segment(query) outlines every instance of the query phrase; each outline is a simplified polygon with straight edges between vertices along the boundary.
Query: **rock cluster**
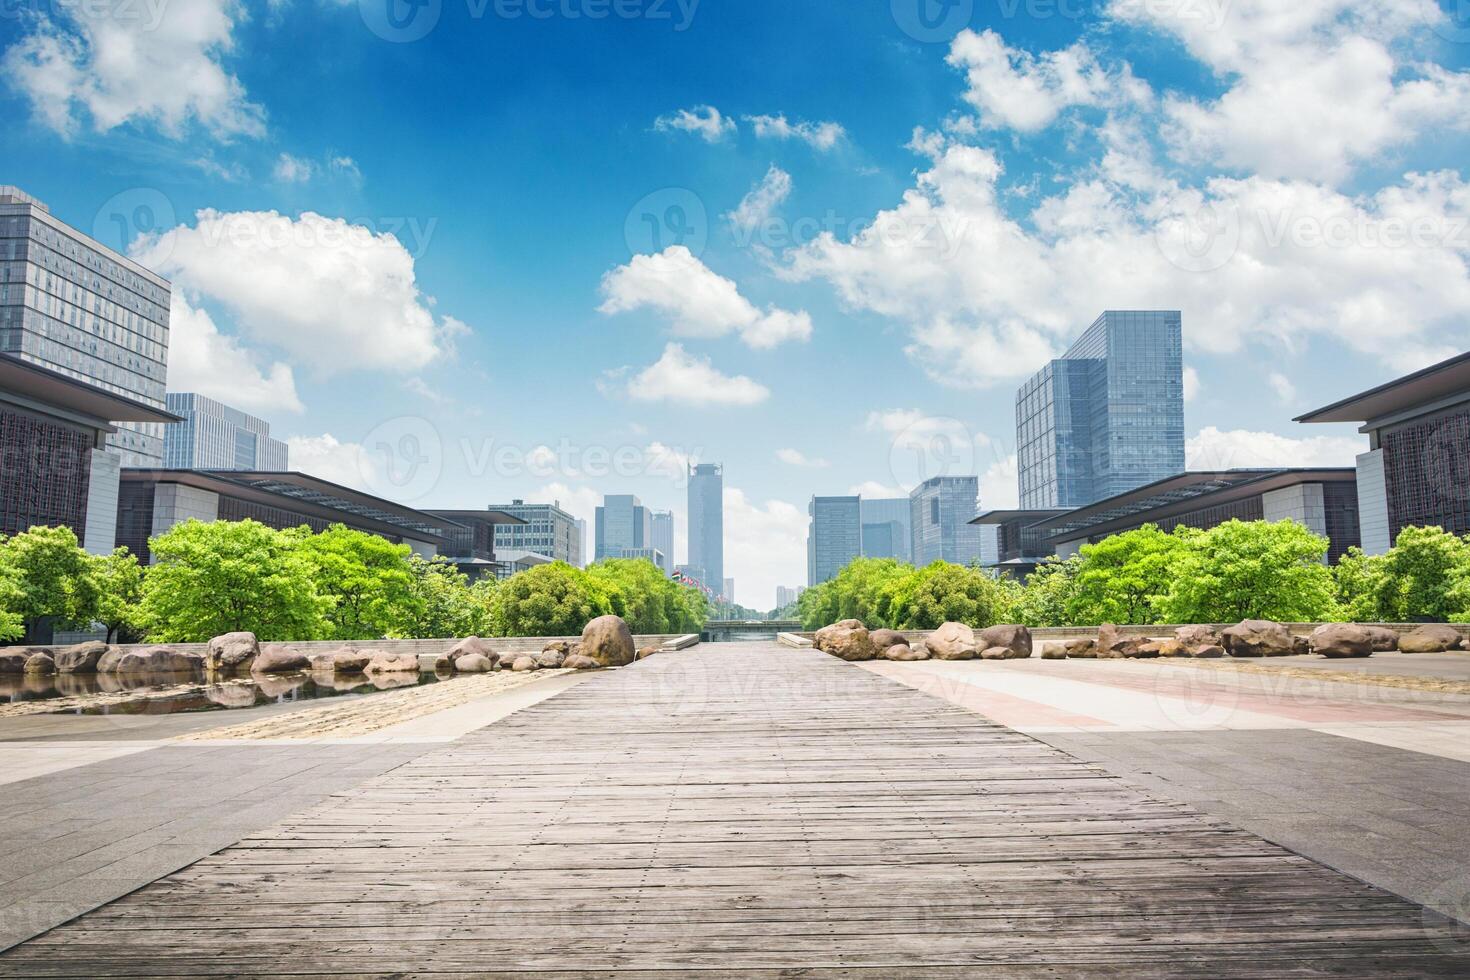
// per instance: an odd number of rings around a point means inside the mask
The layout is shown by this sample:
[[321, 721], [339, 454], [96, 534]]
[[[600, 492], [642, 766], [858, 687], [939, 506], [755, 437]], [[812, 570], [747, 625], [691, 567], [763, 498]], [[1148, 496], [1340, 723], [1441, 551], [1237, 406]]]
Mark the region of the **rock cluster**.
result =
[[994, 626], [978, 631], [963, 623], [945, 622], [921, 642], [910, 643], [904, 633], [889, 629], [868, 630], [860, 620], [841, 621], [818, 630], [814, 639], [815, 648], [847, 661], [867, 661], [881, 658], [896, 661], [942, 660], [999, 659], [1026, 658], [1032, 656], [1032, 637], [1027, 627], [1010, 625]]

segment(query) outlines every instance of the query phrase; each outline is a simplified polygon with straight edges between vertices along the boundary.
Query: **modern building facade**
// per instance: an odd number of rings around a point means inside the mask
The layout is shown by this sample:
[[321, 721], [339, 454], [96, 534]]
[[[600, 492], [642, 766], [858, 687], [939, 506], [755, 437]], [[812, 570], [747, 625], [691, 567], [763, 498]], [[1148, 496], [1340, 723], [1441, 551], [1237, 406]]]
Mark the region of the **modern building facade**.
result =
[[778, 586], [776, 590], [776, 609], [783, 609], [794, 603], [798, 602], [801, 594], [805, 591], [805, 587], [800, 586], [792, 588], [782, 586]]
[[508, 504], [492, 504], [487, 508], [519, 519], [525, 523], [516, 525], [500, 525], [495, 528], [495, 551], [500, 552], [524, 551], [541, 555], [579, 567], [584, 566], [585, 523], [561, 508], [558, 501], [548, 504], [529, 504], [517, 498]]
[[663, 571], [665, 560], [665, 556], [659, 549], [650, 547], [624, 549], [619, 555], [608, 557], [616, 557], [626, 559], [640, 559], [648, 561]]
[[[0, 185], [0, 351], [113, 394], [133, 404], [166, 412], [165, 396], [171, 290], [168, 281], [53, 217], [46, 205], [14, 187]], [[119, 418], [117, 427], [107, 433], [106, 446], [120, 455], [120, 466], [159, 466], [163, 461], [164, 422]]]
[[862, 555], [862, 533], [861, 500], [860, 496], [813, 496], [809, 503], [809, 527], [807, 543], [808, 561], [808, 586], [814, 586], [829, 580], [854, 559]]
[[1470, 533], [1470, 353], [1466, 353], [1299, 417], [1297, 421], [1307, 423], [1357, 423], [1369, 439], [1368, 450], [1357, 457], [1356, 476], [1362, 549], [1369, 554], [1387, 553], [1405, 526], [1436, 526], [1457, 534]]
[[604, 504], [596, 509], [594, 560], [624, 557], [627, 552], [652, 548], [652, 514], [634, 495], [604, 495]]
[[660, 566], [667, 574], [672, 575], [674, 571], [674, 516], [672, 511], [653, 511], [651, 516], [652, 526], [651, 546], [663, 555]]
[[145, 563], [151, 559], [147, 539], [191, 518], [205, 522], [253, 520], [278, 529], [306, 526], [318, 533], [337, 523], [379, 536], [396, 543], [407, 543], [417, 555], [435, 557], [449, 535], [464, 529], [459, 523], [300, 473], [135, 469], [122, 471], [117, 511], [117, 543], [126, 546]]
[[970, 523], [976, 515], [979, 504], [979, 480], [977, 476], [941, 476], [931, 478], [916, 486], [909, 498], [911, 518], [913, 562], [920, 567], [941, 560], [968, 566], [979, 560], [981, 553], [979, 529]]
[[726, 577], [723, 582], [723, 597], [726, 602], [731, 604], [735, 604], [735, 582], [734, 578]]
[[1182, 319], [1179, 311], [1105, 311], [1059, 359], [1053, 360], [1020, 388], [1016, 397], [1018, 471], [1021, 508], [1034, 509], [1084, 506], [1182, 472], [1185, 465], [1183, 402]]
[[174, 418], [168, 413], [9, 354], [0, 354], [0, 534], [13, 535], [37, 525], [70, 527], [86, 550], [94, 554], [109, 554], [116, 545], [120, 456], [107, 449], [107, 440], [115, 431], [114, 421], [161, 426]]
[[182, 420], [165, 428], [163, 466], [170, 469], [251, 470], [280, 472], [288, 470], [288, 446], [284, 442], [270, 437], [270, 423], [199, 394], [170, 392], [166, 396], [167, 409]]
[[1281, 469], [1245, 469], [1183, 473], [1084, 507], [1056, 514], [1032, 525], [1031, 532], [1044, 537], [1055, 554], [1063, 558], [1077, 553], [1082, 545], [1152, 523], [1166, 532], [1183, 525], [1205, 530], [1231, 520], [1276, 522], [1290, 518], [1330, 540], [1326, 560], [1335, 563], [1347, 549], [1360, 543], [1356, 473], [1350, 468]]
[[888, 557], [907, 562], [912, 558], [911, 504], [909, 498], [889, 498], [865, 499], [861, 503], [863, 530], [863, 555], [870, 557]]
[[723, 538], [723, 467], [718, 464], [697, 464], [690, 467], [688, 490], [688, 517], [689, 525], [688, 564], [703, 570], [706, 576], [702, 580], [717, 592], [725, 578]]
[[437, 555], [451, 561], [472, 581], [488, 576], [498, 578], [509, 577], [504, 572], [502, 559], [495, 550], [495, 531], [497, 527], [524, 524], [520, 519], [499, 512], [487, 510], [426, 510], [424, 514], [442, 519], [452, 525], [444, 533]]
[[[1048, 541], [1049, 536], [1040, 523], [1069, 512], [1065, 509], [1044, 510], [995, 510], [980, 514], [972, 520], [982, 533], [982, 551], [980, 565], [998, 574], [1006, 574], [1024, 580], [1037, 566], [1055, 556], [1055, 549]], [[994, 539], [994, 558], [983, 537], [987, 531]]]

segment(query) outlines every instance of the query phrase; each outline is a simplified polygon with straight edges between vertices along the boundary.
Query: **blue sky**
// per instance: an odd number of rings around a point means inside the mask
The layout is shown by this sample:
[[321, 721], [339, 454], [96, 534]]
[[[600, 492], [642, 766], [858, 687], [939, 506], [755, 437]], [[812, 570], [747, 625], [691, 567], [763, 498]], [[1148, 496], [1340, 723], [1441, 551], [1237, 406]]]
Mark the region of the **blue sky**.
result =
[[176, 282], [171, 388], [201, 390], [269, 418], [301, 467], [420, 505], [473, 506], [504, 498], [559, 499], [586, 516], [601, 492], [632, 492], [679, 513], [678, 558], [683, 561], [684, 458], [726, 464], [728, 564], [741, 603], [769, 607], [775, 585], [804, 581], [805, 502], [812, 493], [897, 492], [938, 468], [980, 473], [984, 506], [1013, 503], [1014, 387], [1107, 307], [1184, 310], [1191, 461], [1205, 465], [1350, 462], [1361, 441], [1350, 429], [1306, 429], [1289, 421], [1302, 411], [1464, 348], [1470, 301], [1470, 191], [1462, 173], [1470, 115], [1470, 21], [1428, 0], [1062, 0], [834, 2], [436, 0], [415, 8], [398, 1], [101, 0], [86, 10], [38, 1], [0, 19], [0, 91], [8, 109], [2, 178], [40, 196], [58, 216], [153, 265]]

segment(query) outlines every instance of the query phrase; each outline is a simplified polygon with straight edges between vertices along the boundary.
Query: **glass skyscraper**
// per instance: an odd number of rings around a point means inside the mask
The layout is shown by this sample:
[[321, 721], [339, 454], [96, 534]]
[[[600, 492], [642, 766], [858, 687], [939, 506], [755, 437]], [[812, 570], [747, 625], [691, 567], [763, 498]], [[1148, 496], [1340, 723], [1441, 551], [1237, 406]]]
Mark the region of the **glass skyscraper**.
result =
[[861, 504], [861, 515], [863, 526], [863, 554], [868, 557], [895, 558], [906, 562], [910, 560], [912, 552], [911, 539], [911, 508], [909, 498], [887, 498], [883, 499], [862, 499]]
[[980, 527], [968, 523], [978, 514], [979, 498], [978, 476], [940, 476], [926, 480], [910, 493], [913, 563], [921, 568], [938, 560], [967, 565], [981, 558], [981, 542]]
[[635, 495], [605, 495], [603, 505], [595, 509], [595, 560], [625, 557], [630, 552], [653, 548], [652, 514]]
[[705, 585], [715, 592], [723, 588], [725, 573], [723, 557], [723, 470], [720, 464], [697, 464], [690, 468], [688, 490], [688, 564], [703, 571]]
[[1183, 405], [1182, 320], [1180, 311], [1105, 311], [1060, 358], [1052, 361], [1022, 386], [1016, 396], [1017, 436], [1020, 506], [1029, 509], [1083, 506], [1183, 472], [1185, 465]]
[[808, 584], [814, 586], [833, 578], [839, 571], [854, 559], [862, 555], [862, 530], [861, 499], [857, 496], [813, 496], [809, 504], [808, 563]]
[[171, 469], [203, 469], [278, 472], [288, 470], [288, 445], [270, 437], [270, 424], [265, 421], [198, 394], [169, 392], [166, 398], [168, 410], [180, 416], [182, 421], [166, 426], [163, 465]]

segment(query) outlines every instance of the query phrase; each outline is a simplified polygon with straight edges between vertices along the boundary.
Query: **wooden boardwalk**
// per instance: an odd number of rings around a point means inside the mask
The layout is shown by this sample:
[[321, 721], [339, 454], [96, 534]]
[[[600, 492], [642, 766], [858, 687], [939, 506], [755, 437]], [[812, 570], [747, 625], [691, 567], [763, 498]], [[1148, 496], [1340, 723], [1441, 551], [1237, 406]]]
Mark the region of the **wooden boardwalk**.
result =
[[762, 645], [667, 654], [606, 674], [414, 761], [0, 956], [0, 977], [395, 976], [840, 977], [1097, 976], [1468, 976], [1470, 958], [1450, 923], [1416, 906], [1138, 788], [977, 715], [815, 652]]

